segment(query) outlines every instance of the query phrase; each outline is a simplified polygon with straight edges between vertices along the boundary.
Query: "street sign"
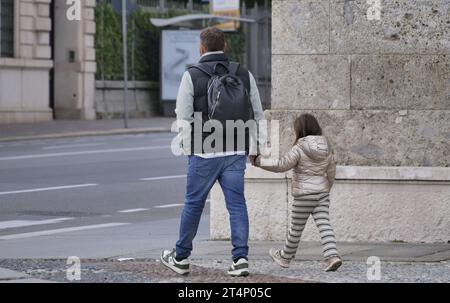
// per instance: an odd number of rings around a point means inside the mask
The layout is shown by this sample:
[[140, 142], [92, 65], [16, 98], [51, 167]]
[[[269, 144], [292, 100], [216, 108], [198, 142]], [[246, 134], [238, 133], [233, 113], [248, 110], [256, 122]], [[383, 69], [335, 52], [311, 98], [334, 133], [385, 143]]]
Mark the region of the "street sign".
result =
[[[137, 0], [126, 0], [126, 15], [128, 16], [134, 12], [137, 8]], [[111, 3], [114, 10], [117, 14], [122, 15], [122, 0], [112, 0], [112, 3]]]

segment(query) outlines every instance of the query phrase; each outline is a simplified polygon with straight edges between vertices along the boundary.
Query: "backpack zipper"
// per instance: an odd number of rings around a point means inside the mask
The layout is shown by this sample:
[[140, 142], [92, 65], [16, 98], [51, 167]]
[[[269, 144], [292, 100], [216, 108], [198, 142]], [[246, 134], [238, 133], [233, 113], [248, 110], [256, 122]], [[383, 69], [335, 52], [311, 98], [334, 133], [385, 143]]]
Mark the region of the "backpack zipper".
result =
[[211, 120], [213, 116], [217, 105], [218, 101], [220, 97], [220, 92], [221, 94], [220, 90], [217, 95], [216, 100], [213, 107], [211, 114], [209, 117]]

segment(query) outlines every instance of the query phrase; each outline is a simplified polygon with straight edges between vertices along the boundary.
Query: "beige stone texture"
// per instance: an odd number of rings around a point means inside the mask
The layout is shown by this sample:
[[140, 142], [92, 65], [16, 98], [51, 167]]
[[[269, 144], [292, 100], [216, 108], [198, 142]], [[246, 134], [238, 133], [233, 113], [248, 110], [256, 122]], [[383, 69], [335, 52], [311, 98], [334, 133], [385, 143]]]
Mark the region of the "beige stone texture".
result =
[[[377, 167], [339, 166], [337, 172], [337, 181], [331, 192], [330, 198], [331, 202], [330, 217], [338, 241], [373, 241], [378, 242], [395, 241], [437, 243], [450, 241], [450, 210], [448, 206], [450, 202], [450, 168], [386, 167]], [[246, 197], [250, 221], [250, 240], [275, 240], [283, 243], [290, 222], [289, 211], [292, 204], [289, 175], [268, 173], [248, 165], [246, 175]], [[220, 186], [215, 185], [211, 195], [211, 239], [230, 239], [229, 220]], [[320, 241], [319, 234], [312, 218], [309, 218], [301, 240]]]

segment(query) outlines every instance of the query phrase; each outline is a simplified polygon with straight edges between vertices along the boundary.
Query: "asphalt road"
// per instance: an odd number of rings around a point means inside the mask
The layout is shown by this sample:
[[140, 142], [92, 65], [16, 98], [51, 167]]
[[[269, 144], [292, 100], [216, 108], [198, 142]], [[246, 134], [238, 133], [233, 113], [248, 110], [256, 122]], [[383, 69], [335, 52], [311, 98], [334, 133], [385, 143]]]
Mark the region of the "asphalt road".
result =
[[[97, 258], [149, 252], [153, 254], [163, 248], [171, 248], [176, 240], [185, 189], [187, 161], [185, 156], [177, 157], [171, 153], [170, 144], [175, 134], [168, 133], [140, 135], [70, 138], [0, 143], [0, 258], [42, 258], [78, 256], [82, 258]], [[209, 204], [207, 204], [197, 238], [201, 240], [207, 238], [209, 233]]]

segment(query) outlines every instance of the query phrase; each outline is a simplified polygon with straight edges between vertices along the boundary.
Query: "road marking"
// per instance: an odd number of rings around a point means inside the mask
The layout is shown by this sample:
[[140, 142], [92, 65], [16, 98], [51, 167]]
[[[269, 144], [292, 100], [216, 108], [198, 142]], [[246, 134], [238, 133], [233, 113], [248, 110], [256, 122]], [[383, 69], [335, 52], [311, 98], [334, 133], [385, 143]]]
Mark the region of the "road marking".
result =
[[87, 151], [68, 152], [58, 153], [36, 154], [29, 155], [13, 156], [4, 157], [0, 157], [0, 161], [11, 160], [16, 160], [31, 159], [51, 157], [69, 156], [78, 155], [85, 155], [96, 154], [107, 153], [126, 152], [139, 151], [152, 150], [170, 148], [170, 146], [147, 146], [145, 147], [128, 148], [112, 149], [95, 150]]
[[166, 176], [158, 177], [142, 178], [139, 180], [144, 181], [153, 181], [162, 180], [177, 179], [186, 178], [186, 175], [174, 175], [172, 176]]
[[50, 146], [42, 147], [43, 150], [49, 150], [58, 149], [71, 148], [88, 147], [105, 145], [107, 143], [86, 143], [84, 144], [78, 144], [66, 145], [62, 145]]
[[23, 146], [26, 144], [24, 142], [20, 142], [18, 143], [13, 143], [9, 145], [13, 147]]
[[166, 138], [161, 138], [149, 139], [153, 142], [162, 142], [169, 141], [173, 141], [174, 138], [173, 137], [169, 138], [170, 137]]
[[50, 230], [41, 231], [25, 233], [8, 235], [4, 236], [0, 236], [0, 240], [6, 240], [21, 239], [34, 237], [51, 235], [56, 234], [71, 232], [75, 232], [79, 231], [95, 229], [113, 227], [121, 226], [131, 224], [129, 223], [108, 223], [106, 224], [102, 224], [82, 226], [77, 227], [65, 228]]
[[77, 188], [88, 187], [96, 186], [99, 184], [80, 184], [78, 185], [70, 185], [54, 187], [40, 188], [32, 189], [20, 190], [14, 191], [0, 192], [0, 196], [3, 195], [15, 194], [26, 193], [36, 192], [49, 191], [67, 189]]
[[75, 219], [73, 218], [55, 218], [57, 219], [39, 220], [18, 220], [4, 221], [0, 222], [0, 229], [5, 229], [22, 227], [31, 226], [42, 225], [59, 223], [70, 220]]
[[135, 209], [129, 209], [117, 211], [120, 213], [131, 213], [140, 212], [147, 211], [150, 209], [144, 208], [139, 208]]
[[[177, 207], [184, 206], [184, 204], [169, 204], [165, 205], [159, 205], [153, 207], [155, 208], [168, 208]], [[206, 203], [210, 203], [210, 201], [212, 200], [208, 199], [204, 202]]]
[[183, 204], [169, 204], [165, 205], [162, 205], [154, 206], [154, 208], [166, 208], [179, 207], [185, 205]]

